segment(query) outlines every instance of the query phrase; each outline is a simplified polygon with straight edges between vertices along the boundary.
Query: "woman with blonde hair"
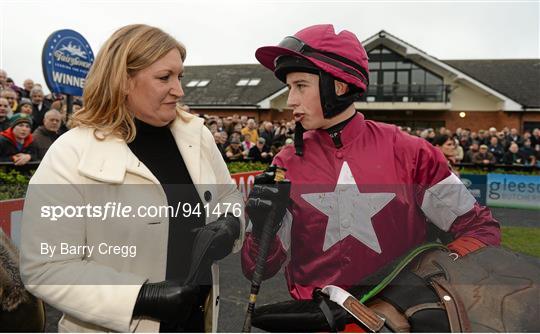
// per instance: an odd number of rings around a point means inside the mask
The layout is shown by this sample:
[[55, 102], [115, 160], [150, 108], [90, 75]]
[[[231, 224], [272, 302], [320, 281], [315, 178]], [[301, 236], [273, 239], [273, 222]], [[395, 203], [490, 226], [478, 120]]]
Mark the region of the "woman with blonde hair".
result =
[[84, 107], [72, 115], [71, 129], [60, 137], [50, 148], [30, 182], [22, 220], [21, 243], [21, 275], [28, 291], [64, 313], [59, 323], [59, 331], [82, 332], [90, 331], [195, 332], [216, 330], [218, 307], [218, 268], [213, 262], [240, 248], [244, 237], [243, 202], [231, 179], [225, 164], [202, 120], [184, 111], [179, 105], [183, 93], [181, 82], [186, 51], [182, 44], [158, 28], [139, 24], [126, 26], [116, 31], [102, 46], [88, 75], [84, 91]]

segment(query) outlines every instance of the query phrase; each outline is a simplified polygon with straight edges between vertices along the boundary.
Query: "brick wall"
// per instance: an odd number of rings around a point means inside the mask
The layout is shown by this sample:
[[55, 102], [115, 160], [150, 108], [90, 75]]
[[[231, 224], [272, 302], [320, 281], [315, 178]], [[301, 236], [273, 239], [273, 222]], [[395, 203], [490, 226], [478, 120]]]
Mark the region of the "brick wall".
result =
[[520, 129], [521, 120], [520, 122], [521, 115], [517, 113], [507, 113], [499, 111], [497, 112], [469, 112], [465, 111], [467, 117], [461, 118], [458, 112], [449, 112], [445, 115], [447, 119], [446, 126], [451, 129], [455, 129], [459, 127], [464, 128], [469, 128], [473, 131], [477, 131], [481, 129], [487, 130], [490, 127], [494, 127], [500, 130], [506, 126], [510, 128], [515, 128]]
[[466, 115], [463, 119], [459, 116], [459, 112], [453, 111], [416, 111], [382, 110], [371, 111], [362, 111], [365, 115], [367, 119], [371, 119], [388, 123], [409, 124], [441, 124], [451, 129], [462, 128], [469, 128], [473, 131], [477, 131], [480, 129], [487, 129], [493, 126], [500, 130], [506, 126], [510, 128], [515, 127], [521, 132], [523, 129], [523, 122], [540, 122], [540, 113], [536, 112], [522, 113], [509, 113], [500, 111], [488, 112], [469, 112], [465, 111]]

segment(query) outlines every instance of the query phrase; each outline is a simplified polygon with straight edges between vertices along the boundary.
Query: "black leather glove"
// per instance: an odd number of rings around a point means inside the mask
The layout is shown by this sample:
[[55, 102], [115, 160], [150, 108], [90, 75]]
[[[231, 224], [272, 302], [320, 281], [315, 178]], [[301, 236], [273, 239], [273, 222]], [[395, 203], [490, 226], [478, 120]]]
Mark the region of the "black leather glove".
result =
[[253, 188], [250, 193], [246, 205], [246, 210], [252, 224], [252, 231], [253, 235], [256, 239], [260, 239], [264, 225], [271, 211], [275, 211], [274, 221], [272, 222], [276, 226], [271, 230], [275, 234], [279, 229], [283, 218], [290, 201], [290, 182], [286, 180], [278, 182], [274, 181], [276, 173], [277, 167], [271, 164], [262, 174], [255, 177]]
[[183, 325], [189, 317], [194, 304], [196, 302], [199, 291], [198, 286], [183, 286], [173, 282], [167, 281], [156, 283], [145, 283], [141, 288], [133, 312], [133, 316], [147, 316], [162, 321], [173, 324], [178, 324]]
[[211, 244], [208, 249], [208, 256], [214, 261], [222, 259], [231, 253], [235, 241], [239, 238], [240, 232], [240, 221], [238, 218], [231, 215], [224, 215], [217, 220], [203, 227], [202, 229], [210, 230], [214, 232], [214, 236]]
[[[355, 319], [345, 310], [337, 304], [329, 300], [327, 296], [321, 295], [317, 296], [314, 294], [314, 300], [296, 300], [288, 301], [256, 307], [253, 315], [252, 322], [253, 326], [269, 332], [322, 332], [339, 331], [343, 330], [346, 324], [355, 322]], [[321, 306], [323, 299], [327, 306]], [[325, 316], [324, 312], [330, 313]], [[323, 307], [327, 310], [323, 312]]]

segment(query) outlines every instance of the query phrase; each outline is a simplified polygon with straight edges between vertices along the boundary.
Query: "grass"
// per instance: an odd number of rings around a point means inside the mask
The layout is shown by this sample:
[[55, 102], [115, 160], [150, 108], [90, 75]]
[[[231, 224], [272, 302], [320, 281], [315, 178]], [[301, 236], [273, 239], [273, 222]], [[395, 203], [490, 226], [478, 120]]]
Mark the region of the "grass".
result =
[[526, 227], [502, 227], [502, 245], [512, 250], [534, 256], [540, 258], [540, 228]]

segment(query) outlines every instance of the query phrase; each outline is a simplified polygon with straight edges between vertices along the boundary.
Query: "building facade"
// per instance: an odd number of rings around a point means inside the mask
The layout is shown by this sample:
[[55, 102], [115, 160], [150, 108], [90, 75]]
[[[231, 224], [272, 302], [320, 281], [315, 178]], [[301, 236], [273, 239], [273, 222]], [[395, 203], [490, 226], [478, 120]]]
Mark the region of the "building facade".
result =
[[[369, 119], [415, 128], [432, 128], [445, 126], [451, 129], [468, 128], [475, 131], [493, 126], [499, 129], [505, 127], [516, 128], [520, 131], [540, 128], [540, 59], [466, 60], [440, 60], [383, 30], [363, 42], [369, 57], [370, 79], [369, 89], [363, 100], [355, 103], [355, 107]], [[187, 66], [184, 82], [186, 104], [199, 113], [226, 116], [236, 113], [260, 120], [291, 120], [292, 112], [287, 107], [287, 87], [260, 65], [217, 65], [212, 66]]]

